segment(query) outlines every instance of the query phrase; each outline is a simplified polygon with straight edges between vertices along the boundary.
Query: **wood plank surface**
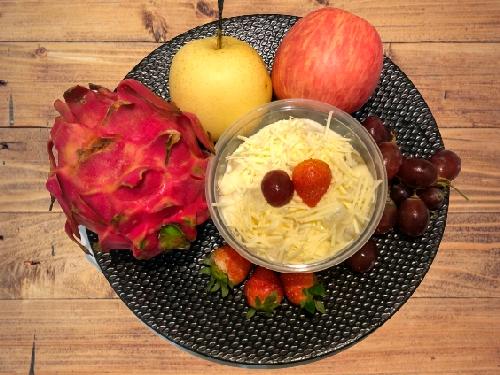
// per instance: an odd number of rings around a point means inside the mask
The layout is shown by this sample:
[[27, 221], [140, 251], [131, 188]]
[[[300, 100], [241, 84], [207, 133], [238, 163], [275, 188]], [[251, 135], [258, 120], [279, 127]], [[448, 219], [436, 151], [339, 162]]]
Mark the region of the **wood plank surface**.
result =
[[[44, 43], [0, 43], [0, 78], [7, 83], [0, 87], [0, 126], [51, 126], [56, 113], [52, 106], [53, 101], [61, 96], [66, 89], [77, 84], [98, 83], [112, 88], [144, 57], [157, 47], [157, 43]], [[500, 86], [500, 77], [495, 72], [500, 72], [500, 43], [390, 43], [385, 46], [386, 54], [390, 56], [413, 81], [424, 96], [440, 127], [500, 127], [500, 94], [496, 87]], [[14, 109], [10, 117], [10, 105]]]
[[[46, 154], [46, 144], [49, 134], [49, 128], [15, 128], [0, 128], [0, 150], [0, 189], [4, 192], [0, 196], [0, 212], [46, 212], [49, 204], [49, 197], [45, 188], [45, 183], [48, 171], [48, 160]], [[454, 183], [470, 198], [469, 202], [454, 191], [451, 196], [450, 212], [500, 212], [500, 173], [498, 169], [500, 162], [500, 151], [497, 145], [500, 140], [500, 128], [440, 128], [446, 147], [455, 151], [462, 157], [462, 173]], [[59, 210], [57, 204], [54, 209]]]
[[[51, 126], [54, 118], [57, 114], [53, 107], [54, 100], [61, 97], [65, 90], [77, 84], [86, 85], [90, 82], [99, 84], [114, 89], [119, 81], [144, 57], [157, 47], [156, 43], [10, 43], [0, 43], [0, 78], [8, 83], [0, 87], [0, 126], [9, 126], [12, 122], [13, 126]], [[10, 105], [13, 109], [11, 117]]]
[[500, 127], [500, 95], [496, 88], [500, 86], [500, 76], [496, 73], [500, 71], [500, 43], [391, 43], [385, 47], [385, 53], [409, 76], [428, 104], [437, 122], [440, 127]]
[[496, 213], [465, 213], [449, 213], [444, 235], [437, 254], [428, 272], [414, 294], [415, 297], [500, 297], [500, 215]]
[[[250, 374], [256, 371], [232, 367], [226, 367], [200, 359], [180, 350], [152, 333], [118, 300], [81, 300], [7, 301], [0, 301], [0, 374], [27, 374], [32, 363], [35, 374], [191, 374]], [[373, 374], [497, 374], [500, 367], [500, 354], [498, 346], [498, 338], [500, 334], [500, 299], [464, 298], [412, 299], [390, 320], [366, 339], [348, 350], [309, 365], [277, 370], [259, 370], [260, 374]]]
[[[217, 0], [154, 0], [124, 1], [0, 0], [0, 374], [221, 374], [251, 374], [252, 370], [227, 367], [200, 359], [180, 350], [156, 336], [139, 321], [116, 296], [106, 280], [85, 258], [80, 249], [63, 232], [64, 216], [56, 204], [54, 212], [48, 212], [48, 195], [44, 187], [48, 169], [45, 145], [55, 114], [52, 104], [70, 86], [92, 82], [113, 88], [135, 64], [162, 43], [187, 30], [215, 19]], [[343, 8], [362, 16], [375, 25], [383, 40], [385, 53], [409, 76], [424, 97], [439, 125], [446, 147], [455, 150], [462, 158], [462, 172], [455, 184], [471, 198], [467, 201], [452, 192], [446, 231], [438, 253], [428, 273], [414, 295], [390, 321], [362, 342], [335, 356], [305, 366], [276, 370], [259, 370], [264, 374], [500, 374], [500, 154], [500, 17], [500, 0], [397, 0], [375, 1], [339, 0], [225, 0], [224, 17], [255, 13], [278, 13], [302, 16], [312, 10], [328, 5]]]
[[[0, 6], [0, 41], [164, 41], [202, 23], [215, 20], [217, 0], [202, 0], [112, 1], [96, 1], [74, 2], [41, 0], [43, 1], [3, 1]], [[391, 0], [372, 2], [349, 0], [336, 1], [322, 0], [255, 0], [251, 1], [235, 0], [225, 2], [224, 11], [225, 17], [259, 13], [274, 13], [289, 14], [301, 16], [314, 9], [327, 5], [339, 7], [355, 13], [371, 22], [379, 31], [384, 41], [493, 41], [500, 41], [500, 34], [496, 32], [500, 24], [500, 3], [495, 0], [462, 0], [458, 1], [448, 0], [431, 1]], [[53, 23], [57, 23], [60, 27], [49, 27]]]
[[496, 161], [500, 156], [498, 145], [500, 141], [500, 129], [463, 129], [451, 128], [440, 130], [446, 148], [453, 150], [462, 158], [462, 172], [453, 183], [469, 197], [468, 201], [456, 193], [451, 193], [450, 212], [500, 212], [500, 173]]
[[87, 261], [82, 250], [68, 238], [64, 230], [65, 216], [61, 213], [16, 214], [0, 214], [0, 242], [1, 246], [0, 269], [0, 299], [9, 298], [19, 299], [40, 298], [105, 298], [116, 297], [104, 276], [92, 265]]
[[[101, 298], [116, 297], [105, 278], [86, 260], [80, 248], [67, 237], [63, 230], [65, 219], [63, 213], [0, 213], [0, 230], [2, 253], [0, 260], [0, 299], [57, 298]], [[449, 216], [446, 231], [436, 258], [424, 280], [415, 293], [415, 297], [500, 297], [500, 219], [498, 213], [457, 213]]]

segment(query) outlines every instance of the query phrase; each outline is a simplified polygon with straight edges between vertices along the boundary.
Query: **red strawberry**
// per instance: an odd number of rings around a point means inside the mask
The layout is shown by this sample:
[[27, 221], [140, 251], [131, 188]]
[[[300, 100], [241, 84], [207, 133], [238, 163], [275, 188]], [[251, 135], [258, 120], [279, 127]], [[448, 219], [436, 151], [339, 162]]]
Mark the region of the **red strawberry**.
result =
[[261, 311], [269, 315], [271, 315], [276, 307], [279, 306], [283, 298], [283, 289], [279, 277], [275, 272], [263, 267], [257, 266], [255, 270], [244, 286], [244, 292], [248, 304], [251, 308], [247, 313], [247, 318], [251, 318], [257, 311]]
[[304, 203], [310, 207], [315, 207], [329, 188], [332, 178], [332, 174], [328, 164], [322, 160], [316, 159], [308, 159], [298, 164], [292, 171], [292, 182], [297, 193]]
[[232, 248], [228, 245], [225, 245], [213, 251], [208, 258], [204, 260], [205, 267], [199, 272], [211, 276], [208, 289], [213, 292], [215, 292], [220, 289], [223, 297], [227, 296], [228, 292], [228, 287], [232, 288], [242, 282], [247, 276], [251, 269], [252, 265], [251, 263], [240, 255]]
[[322, 313], [325, 313], [325, 309], [323, 303], [314, 298], [325, 296], [325, 289], [323, 285], [318, 282], [314, 273], [287, 273], [285, 274], [280, 274], [281, 281], [282, 281], [286, 297], [292, 304], [299, 305], [312, 315], [316, 310]]

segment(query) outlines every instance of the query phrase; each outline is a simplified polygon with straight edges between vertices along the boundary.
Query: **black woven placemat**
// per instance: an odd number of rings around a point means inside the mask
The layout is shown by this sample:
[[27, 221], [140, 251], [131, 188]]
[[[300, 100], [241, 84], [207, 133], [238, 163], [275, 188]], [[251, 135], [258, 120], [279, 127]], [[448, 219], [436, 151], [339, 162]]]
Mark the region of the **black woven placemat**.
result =
[[[96, 254], [97, 261], [114, 290], [139, 319], [168, 340], [201, 356], [231, 364], [251, 366], [282, 366], [306, 362], [334, 353], [358, 341], [390, 318], [411, 295], [426, 273], [437, 251], [445, 226], [448, 203], [447, 197], [445, 204], [431, 219], [430, 228], [422, 237], [415, 240], [393, 232], [375, 238], [380, 250], [380, 254], [376, 267], [368, 274], [355, 274], [343, 265], [330, 268], [318, 275], [327, 287], [326, 315], [305, 316], [299, 309], [284, 302], [272, 318], [257, 316], [250, 320], [245, 318], [246, 307], [241, 286], [225, 299], [206, 291], [207, 279], [199, 273], [201, 261], [209, 252], [224, 243], [211, 220], [199, 227], [198, 238], [189, 251], [179, 251], [161, 255], [149, 261], [134, 260], [129, 252], [115, 251], [108, 254]], [[429, 156], [443, 145], [436, 123], [425, 102], [410, 80], [389, 58], [385, 58], [381, 82], [372, 98], [355, 116], [361, 120], [370, 114], [379, 115], [397, 134], [397, 141], [405, 155]], [[275, 51], [285, 33], [296, 21], [297, 17], [282, 15], [249, 15], [224, 20], [225, 33], [249, 42], [261, 55], [270, 69]], [[190, 40], [215, 35], [215, 22], [196, 28], [176, 37], [155, 50], [135, 67], [127, 76], [141, 81], [165, 99], [169, 99], [167, 78], [172, 57], [182, 45]]]

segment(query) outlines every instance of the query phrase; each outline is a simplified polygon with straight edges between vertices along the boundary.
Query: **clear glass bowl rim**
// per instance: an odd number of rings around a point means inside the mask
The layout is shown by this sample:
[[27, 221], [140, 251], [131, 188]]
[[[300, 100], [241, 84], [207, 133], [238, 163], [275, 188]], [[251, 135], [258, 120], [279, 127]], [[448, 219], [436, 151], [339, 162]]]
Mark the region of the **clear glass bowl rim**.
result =
[[[388, 186], [387, 177], [382, 155], [379, 148], [367, 130], [354, 118], [345, 112], [327, 103], [308, 99], [284, 99], [267, 103], [252, 110], [237, 120], [225, 130], [215, 145], [215, 154], [208, 163], [205, 186], [205, 193], [210, 216], [220, 234], [228, 244], [236, 250], [239, 254], [253, 263], [281, 273], [317, 272], [339, 264], [359, 250], [372, 236], [382, 216], [387, 196]], [[321, 112], [327, 117], [330, 111], [334, 111], [332, 117], [338, 119], [358, 137], [367, 150], [372, 159], [375, 169], [376, 178], [381, 179], [381, 183], [377, 189], [377, 198], [372, 216], [358, 238], [348, 246], [332, 256], [312, 263], [304, 264], [280, 264], [272, 263], [253, 254], [244, 247], [231, 233], [224, 223], [218, 208], [212, 204], [216, 202], [217, 192], [217, 183], [215, 174], [224, 149], [233, 138], [238, 135], [242, 128], [251, 122], [263, 117], [270, 112], [292, 112], [297, 110]]]

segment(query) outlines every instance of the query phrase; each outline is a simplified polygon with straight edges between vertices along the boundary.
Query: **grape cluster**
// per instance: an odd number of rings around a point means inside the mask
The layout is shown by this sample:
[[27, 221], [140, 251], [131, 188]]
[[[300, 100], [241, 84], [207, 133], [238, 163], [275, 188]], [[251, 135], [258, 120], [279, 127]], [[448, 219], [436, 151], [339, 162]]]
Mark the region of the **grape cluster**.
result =
[[[451, 186], [451, 181], [457, 177], [461, 169], [461, 159], [457, 154], [450, 150], [443, 149], [437, 152], [428, 160], [421, 158], [403, 156], [392, 132], [386, 127], [381, 119], [375, 116], [370, 116], [362, 124], [377, 143], [382, 154], [390, 187], [382, 217], [375, 231], [378, 234], [384, 234], [395, 229], [408, 236], [415, 237], [422, 235], [427, 229], [430, 219], [430, 211], [440, 209], [444, 202], [445, 196], [442, 187]], [[364, 246], [345, 262], [356, 272], [365, 272], [373, 268], [378, 252], [374, 242], [370, 241]]]

